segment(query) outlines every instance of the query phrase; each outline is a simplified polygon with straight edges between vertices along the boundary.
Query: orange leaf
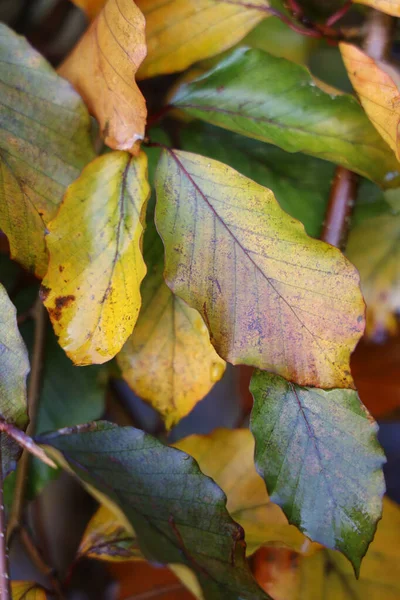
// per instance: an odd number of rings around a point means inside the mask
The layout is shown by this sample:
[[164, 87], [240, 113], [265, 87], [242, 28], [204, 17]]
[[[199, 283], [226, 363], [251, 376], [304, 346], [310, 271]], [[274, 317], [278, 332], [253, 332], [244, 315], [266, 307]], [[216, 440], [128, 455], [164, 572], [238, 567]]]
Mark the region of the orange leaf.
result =
[[59, 74], [69, 80], [82, 96], [90, 111], [98, 119], [105, 143], [112, 148], [129, 151], [133, 154], [138, 154], [140, 141], [144, 136], [147, 112], [144, 99], [135, 81], [136, 72], [146, 55], [145, 32], [145, 19], [133, 0], [108, 0], [107, 3], [69, 56], [59, 69]]
[[358, 48], [350, 44], [342, 43], [340, 49], [350, 79], [370, 120], [383, 138], [395, 153], [397, 158], [400, 159], [399, 131], [400, 109], [400, 92], [394, 79], [395, 73], [391, 71], [390, 65], [379, 62], [370, 57]]
[[353, 2], [362, 4], [370, 6], [382, 12], [392, 15], [396, 17], [400, 17], [400, 0], [353, 0]]

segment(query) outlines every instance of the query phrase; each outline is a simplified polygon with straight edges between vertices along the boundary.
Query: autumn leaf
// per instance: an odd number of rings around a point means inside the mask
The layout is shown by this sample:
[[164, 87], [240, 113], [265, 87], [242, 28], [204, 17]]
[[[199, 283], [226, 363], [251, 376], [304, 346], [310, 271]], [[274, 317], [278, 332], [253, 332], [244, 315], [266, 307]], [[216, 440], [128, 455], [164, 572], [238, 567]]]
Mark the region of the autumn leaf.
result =
[[223, 164], [191, 153], [172, 150], [162, 152], [156, 176], [157, 203], [156, 222], [165, 246], [166, 256], [165, 278], [171, 290], [200, 312], [211, 333], [211, 339], [219, 355], [232, 364], [246, 364], [273, 371], [299, 383], [327, 387], [347, 387], [352, 385], [349, 364], [350, 354], [362, 333], [364, 305], [358, 285], [358, 273], [337, 249], [306, 236], [302, 225], [282, 211], [271, 192]]
[[196, 122], [180, 130], [182, 149], [209, 157], [227, 164], [272, 191], [283, 210], [302, 222], [308, 235], [319, 238], [327, 204], [331, 183], [334, 173], [334, 166], [328, 162], [300, 153], [290, 154], [277, 147], [202, 123]]
[[[26, 391], [26, 379], [30, 369], [27, 351], [18, 329], [15, 307], [9, 299], [4, 287], [0, 284], [0, 413], [0, 417], [4, 420], [14, 424], [20, 429], [25, 429], [28, 421]], [[1, 440], [1, 464], [3, 477], [16, 467], [16, 463], [21, 453], [21, 448], [16, 442], [4, 434], [0, 434]]]
[[138, 0], [137, 4], [143, 13], [146, 20], [146, 37], [148, 48], [148, 56], [139, 71], [139, 78], [145, 78], [184, 70], [192, 64], [229, 48], [238, 42], [258, 23], [269, 15], [266, 10], [270, 4], [265, 0], [255, 0], [247, 5], [239, 0], [222, 1], [218, 0], [167, 0], [161, 3], [157, 0]]
[[352, 0], [356, 3], [367, 5], [380, 11], [396, 17], [400, 17], [400, 0]]
[[357, 226], [353, 228], [350, 234], [346, 253], [350, 259], [360, 272], [361, 285], [367, 306], [367, 333], [371, 336], [379, 335], [386, 331], [394, 334], [397, 330], [396, 313], [400, 312], [400, 214], [389, 214], [367, 219]]
[[399, 131], [400, 111], [400, 92], [395, 82], [395, 71], [391, 67], [375, 60], [358, 48], [350, 44], [341, 43], [339, 47], [350, 79], [370, 120], [383, 138], [396, 154], [398, 160], [400, 156]]
[[136, 536], [127, 530], [124, 523], [108, 508], [104, 505], [101, 505], [88, 524], [84, 533], [76, 556], [80, 558], [85, 557], [108, 561], [123, 561], [135, 559], [144, 560], [141, 552], [139, 548]]
[[[397, 600], [400, 596], [400, 584], [398, 574], [398, 565], [400, 556], [398, 540], [400, 535], [400, 507], [386, 497], [384, 501], [383, 518], [379, 523], [375, 537], [362, 564], [359, 580], [355, 579], [354, 574], [348, 562], [339, 553], [323, 549], [310, 557], [304, 557], [292, 555], [290, 565], [279, 561], [280, 556], [276, 553], [268, 552], [269, 570], [274, 574], [274, 579], [267, 580], [257, 577], [260, 583], [277, 600], [383, 600]], [[283, 597], [279, 595], [279, 587], [284, 577], [286, 582], [291, 578], [290, 593]]]
[[177, 423], [192, 410], [196, 403], [204, 397], [222, 376], [225, 370], [225, 363], [216, 353], [210, 342], [208, 330], [199, 313], [170, 291], [163, 279], [163, 245], [153, 225], [149, 224], [145, 234], [145, 257], [148, 273], [141, 287], [142, 307], [134, 331], [117, 357], [124, 378], [137, 395], [151, 404], [162, 416], [168, 429]]
[[180, 87], [170, 101], [172, 105], [183, 110], [189, 115], [243, 135], [276, 145], [289, 152], [303, 152], [344, 166], [386, 187], [398, 187], [400, 179], [399, 164], [390, 149], [369, 121], [356, 99], [349, 95], [340, 93], [335, 95], [321, 89], [305, 67], [256, 49], [238, 48], [221, 61], [213, 68], [193, 81]]
[[30, 581], [11, 581], [12, 600], [47, 600], [48, 596], [44, 588], [43, 588], [38, 584], [34, 582]]
[[78, 428], [58, 431], [41, 437], [40, 442], [59, 465], [76, 475], [84, 486], [99, 500], [120, 516], [128, 530], [136, 532], [141, 550], [146, 559], [158, 563], [183, 565], [190, 568], [196, 575], [207, 600], [230, 600], [239, 596], [245, 600], [266, 600], [271, 597], [262, 592], [252, 577], [245, 559], [245, 547], [242, 528], [232, 520], [226, 508], [226, 498], [223, 492], [212, 479], [202, 474], [194, 459], [177, 449], [164, 446], [156, 439], [142, 431], [129, 427], [122, 428], [108, 422], [95, 422]]
[[227, 508], [233, 519], [242, 526], [246, 534], [247, 554], [250, 555], [261, 546], [271, 544], [290, 548], [302, 553], [310, 553], [318, 546], [312, 543], [294, 527], [289, 525], [281, 509], [270, 501], [263, 481], [256, 471], [254, 464], [254, 438], [248, 429], [229, 430], [225, 429], [216, 429], [209, 435], [191, 435], [178, 442], [174, 446], [196, 458], [198, 462], [202, 472], [210, 477], [220, 486], [227, 496]]
[[60, 344], [75, 364], [81, 365], [104, 362], [112, 358], [121, 348], [131, 333], [137, 319], [140, 307], [140, 284], [146, 271], [141, 251], [141, 240], [143, 229], [145, 207], [149, 194], [149, 186], [147, 182], [147, 158], [143, 152], [137, 158], [123, 152], [112, 152], [95, 159], [84, 170], [79, 178], [69, 187], [57, 216], [49, 225], [48, 245], [50, 257], [49, 269], [42, 286], [42, 298], [49, 314]]
[[4, 25], [0, 23], [0, 78], [1, 82], [0, 173], [0, 228], [8, 237], [12, 257], [39, 277], [43, 277], [47, 268], [48, 259], [44, 238], [47, 224], [57, 211], [66, 187], [76, 178], [83, 166], [94, 157], [90, 134], [90, 118], [84, 103], [71, 86], [56, 74], [44, 58], [33, 49], [24, 38], [18, 36]]
[[382, 500], [385, 489], [382, 466], [386, 459], [376, 437], [377, 427], [353, 390], [324, 390], [297, 386], [280, 377], [256, 370], [250, 386], [254, 401], [250, 427], [256, 440], [255, 459], [257, 470], [264, 479], [272, 501], [281, 506], [288, 519], [311, 539], [333, 549], [340, 550], [352, 563], [356, 573], [374, 535], [377, 521], [381, 518]]
[[144, 137], [147, 111], [144, 98], [135, 82], [135, 76], [138, 68], [146, 55], [145, 22], [142, 14], [133, 0], [108, 0], [103, 9], [80, 40], [75, 48], [59, 69], [59, 74], [69, 80], [81, 95], [89, 109], [99, 122], [104, 142], [113, 149], [126, 150], [137, 156], [140, 148], [140, 142]]

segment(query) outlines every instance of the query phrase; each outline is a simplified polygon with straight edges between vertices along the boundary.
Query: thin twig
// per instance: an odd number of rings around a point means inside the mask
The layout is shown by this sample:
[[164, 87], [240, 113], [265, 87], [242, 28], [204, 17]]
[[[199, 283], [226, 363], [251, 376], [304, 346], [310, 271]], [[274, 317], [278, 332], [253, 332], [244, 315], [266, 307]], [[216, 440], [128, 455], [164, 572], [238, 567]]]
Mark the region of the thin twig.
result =
[[58, 598], [62, 599], [63, 597], [62, 587], [55, 570], [46, 563], [41, 553], [35, 544], [27, 528], [25, 527], [20, 527], [19, 533], [22, 542], [33, 563], [44, 576], [48, 578], [52, 586], [52, 588]]
[[[30, 421], [27, 430], [27, 435], [33, 437], [36, 427], [42, 367], [43, 361], [45, 337], [46, 333], [46, 312], [40, 299], [38, 297], [34, 310], [35, 328], [33, 349], [31, 365], [31, 372], [28, 387], [28, 410]], [[24, 451], [19, 462], [17, 471], [13, 505], [11, 511], [9, 521], [7, 536], [9, 543], [13, 535], [20, 525], [22, 513], [24, 505], [28, 471], [30, 458], [30, 452]]]
[[11, 600], [11, 594], [8, 567], [8, 558], [6, 538], [6, 520], [3, 496], [3, 481], [2, 458], [1, 444], [2, 442], [2, 435], [0, 432], [0, 600]]
[[45, 464], [55, 469], [57, 468], [57, 466], [52, 459], [47, 456], [42, 448], [35, 443], [31, 437], [14, 425], [5, 421], [0, 418], [0, 430], [10, 437], [16, 442], [25, 450], [35, 456]]

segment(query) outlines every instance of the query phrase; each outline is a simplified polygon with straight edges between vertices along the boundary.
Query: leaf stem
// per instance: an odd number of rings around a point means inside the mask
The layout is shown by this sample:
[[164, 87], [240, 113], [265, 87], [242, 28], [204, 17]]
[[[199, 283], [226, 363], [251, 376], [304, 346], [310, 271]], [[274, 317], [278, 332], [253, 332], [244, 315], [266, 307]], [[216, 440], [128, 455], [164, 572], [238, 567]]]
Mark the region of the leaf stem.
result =
[[1, 445], [2, 441], [1, 438], [2, 434], [0, 432], [0, 600], [11, 600], [11, 594], [8, 567], [8, 558], [6, 536], [6, 521], [3, 494], [3, 480], [2, 457]]
[[[39, 297], [34, 308], [35, 331], [31, 367], [31, 373], [28, 386], [28, 412], [30, 420], [26, 433], [30, 437], [34, 436], [37, 420], [38, 406], [44, 350], [46, 327], [46, 312]], [[24, 505], [28, 471], [30, 458], [29, 452], [24, 450], [18, 465], [15, 488], [14, 500], [10, 515], [7, 537], [9, 543], [14, 534], [20, 526], [22, 513]]]

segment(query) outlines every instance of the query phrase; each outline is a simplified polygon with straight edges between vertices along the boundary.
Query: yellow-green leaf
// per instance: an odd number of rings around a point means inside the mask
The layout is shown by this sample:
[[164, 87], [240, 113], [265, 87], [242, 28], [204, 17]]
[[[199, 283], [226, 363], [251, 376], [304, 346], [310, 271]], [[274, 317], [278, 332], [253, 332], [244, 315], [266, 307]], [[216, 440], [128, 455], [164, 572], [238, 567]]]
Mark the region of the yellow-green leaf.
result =
[[396, 84], [396, 72], [391, 66], [375, 60], [358, 48], [350, 44], [341, 43], [340, 47], [341, 53], [350, 79], [370, 120], [383, 138], [396, 154], [397, 159], [400, 159], [399, 131], [400, 111], [400, 92]]
[[347, 254], [350, 259], [359, 270], [361, 279], [361, 285], [367, 306], [367, 333], [371, 335], [380, 334], [384, 331], [395, 333], [397, 329], [396, 313], [400, 311], [400, 214], [393, 215], [389, 214], [366, 219], [352, 230], [348, 240]]
[[381, 11], [396, 17], [400, 17], [400, 0], [352, 0], [356, 3], [359, 3], [367, 5], [376, 9], [377, 10]]
[[192, 435], [178, 442], [175, 446], [194, 457], [199, 464], [202, 472], [210, 477], [220, 486], [227, 496], [227, 507], [233, 519], [244, 528], [248, 556], [261, 546], [270, 544], [287, 547], [302, 553], [309, 553], [319, 546], [312, 543], [293, 526], [289, 525], [281, 509], [270, 501], [263, 481], [256, 471], [254, 464], [254, 438], [248, 429], [229, 430], [225, 429], [219, 429], [208, 435]]
[[12, 257], [39, 277], [44, 277], [48, 260], [44, 237], [47, 223], [54, 217], [66, 188], [79, 174], [84, 165], [94, 157], [90, 134], [90, 117], [82, 100], [69, 84], [57, 75], [44, 58], [33, 49], [24, 38], [18, 36], [4, 25], [0, 23], [0, 92], [1, 96], [0, 117], [0, 228], [8, 237]]
[[[28, 356], [26, 348], [18, 329], [15, 307], [10, 300], [4, 287], [0, 284], [0, 417], [6, 421], [14, 424], [20, 429], [24, 429], [28, 423], [26, 391], [26, 379], [30, 369]], [[21, 452], [20, 446], [8, 437], [2, 433], [1, 438], [1, 449], [2, 471], [4, 476], [13, 469]]]
[[136, 536], [132, 532], [127, 530], [125, 525], [106, 505], [101, 505], [88, 524], [82, 538], [78, 551], [78, 557], [85, 557], [108, 561], [124, 561], [137, 559], [144, 560], [138, 544]]
[[138, 68], [146, 55], [145, 22], [142, 14], [133, 0], [108, 0], [103, 9], [93, 22], [59, 70], [60, 74], [71, 82], [81, 95], [89, 109], [99, 122], [105, 143], [114, 149], [127, 150], [136, 155], [140, 148], [140, 142], [144, 137], [147, 112], [145, 101], [135, 81], [135, 76]]
[[[398, 575], [398, 566], [400, 558], [399, 542], [400, 534], [400, 507], [386, 497], [384, 501], [383, 517], [378, 526], [376, 535], [363, 561], [359, 580], [356, 579], [350, 564], [340, 553], [327, 550], [322, 550], [309, 557], [292, 556], [291, 569], [285, 571], [286, 579], [291, 575], [295, 578], [295, 585], [291, 587], [291, 593], [281, 600], [398, 600], [400, 596], [400, 579]], [[273, 555], [270, 555], [270, 571], [274, 572], [276, 580], [280, 580], [279, 573], [282, 565], [273, 562]], [[271, 580], [268, 586], [264, 586], [275, 600], [279, 598], [274, 580]]]
[[162, 416], [168, 429], [189, 413], [198, 401], [202, 399], [222, 376], [225, 370], [225, 363], [216, 353], [210, 342], [208, 330], [199, 313], [170, 291], [163, 278], [163, 245], [153, 225], [149, 225], [145, 235], [145, 256], [148, 272], [141, 288], [142, 306], [138, 321], [132, 334], [118, 356], [118, 362], [124, 378], [137, 395], [150, 403]]
[[352, 385], [349, 363], [350, 354], [364, 329], [364, 305], [360, 290], [358, 272], [336, 248], [308, 237], [300, 223], [281, 210], [272, 192], [217, 161], [186, 152], [172, 150], [163, 152], [156, 174], [157, 205], [155, 218], [166, 249], [166, 281], [173, 291], [201, 313], [211, 333], [211, 339], [219, 355], [229, 362], [246, 364], [273, 371], [300, 384], [321, 387], [348, 387]]
[[136, 0], [146, 19], [146, 36], [148, 48], [148, 55], [137, 75], [142, 78], [184, 70], [195, 62], [214, 55], [235, 45], [257, 24], [269, 15], [265, 9], [270, 5], [266, 0], [254, 0], [250, 3], [233, 0], [228, 2], [217, 0], [168, 0], [161, 2], [157, 0]]
[[121, 348], [131, 333], [136, 322], [140, 307], [140, 285], [146, 271], [141, 251], [141, 242], [146, 201], [149, 195], [149, 186], [147, 180], [147, 157], [143, 152], [136, 158], [125, 152], [112, 152], [95, 159], [84, 170], [79, 178], [69, 187], [57, 216], [49, 225], [48, 245], [50, 256], [49, 269], [42, 286], [42, 296], [61, 346], [76, 364], [102, 363], [112, 358]]
[[30, 581], [11, 581], [12, 600], [47, 600], [48, 596], [45, 590], [38, 584], [34, 582]]

